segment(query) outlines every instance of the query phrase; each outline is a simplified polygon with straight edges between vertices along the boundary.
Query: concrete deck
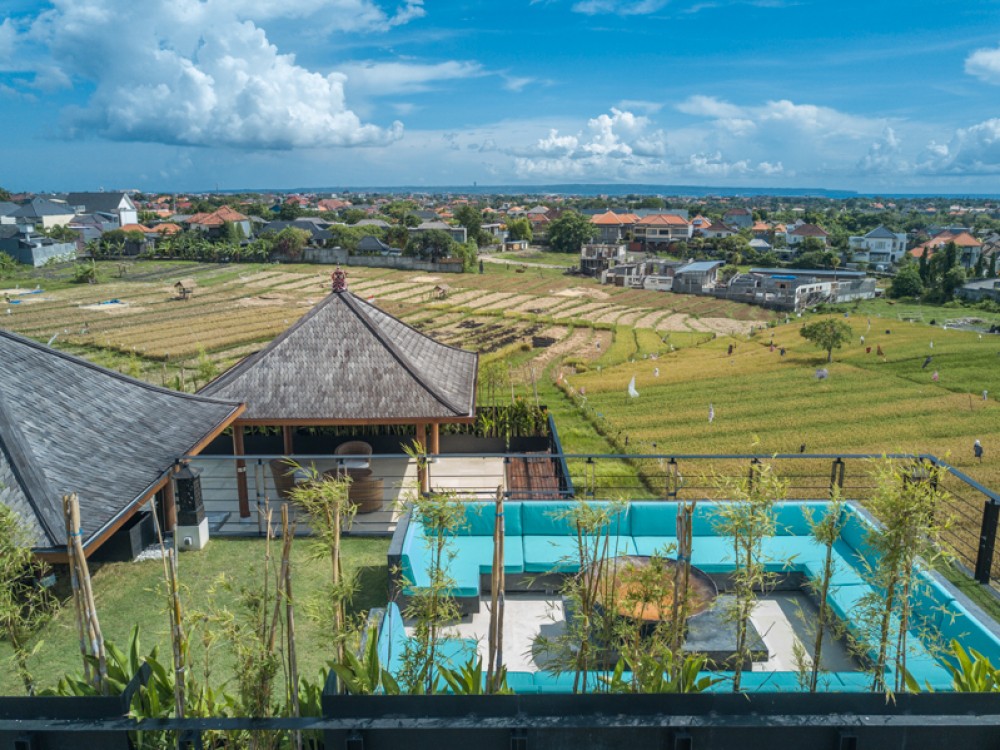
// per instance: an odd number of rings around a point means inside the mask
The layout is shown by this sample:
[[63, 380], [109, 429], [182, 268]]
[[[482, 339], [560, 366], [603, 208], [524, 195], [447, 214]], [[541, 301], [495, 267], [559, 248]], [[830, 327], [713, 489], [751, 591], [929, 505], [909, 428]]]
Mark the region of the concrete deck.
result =
[[[804, 592], [773, 592], [758, 601], [750, 620], [768, 648], [768, 660], [753, 663], [753, 672], [797, 671], [795, 653], [800, 647], [808, 660], [813, 650], [813, 637], [808, 632], [807, 622], [815, 621], [817, 609]], [[540, 634], [552, 640], [565, 632], [565, 612], [562, 600], [545, 594], [506, 594], [503, 635], [504, 641], [504, 662], [508, 670], [535, 672], [545, 668], [547, 655], [535, 645]], [[479, 612], [447, 629], [447, 636], [477, 640], [484, 665], [488, 660], [489, 596], [483, 596]], [[828, 636], [824, 639], [822, 665], [824, 671], [854, 671], [860, 669], [842, 642]], [[412, 636], [412, 630], [407, 622], [407, 633]]]
[[[211, 534], [226, 536], [255, 536], [263, 534], [267, 507], [275, 520], [280, 518], [282, 500], [278, 498], [269, 462], [250, 457], [246, 458], [246, 473], [251, 516], [240, 518], [235, 460], [229, 457], [204, 456], [192, 459], [191, 465], [201, 471], [202, 493]], [[350, 534], [373, 536], [390, 536], [395, 529], [401, 507], [417, 485], [417, 462], [404, 455], [373, 458], [371, 462], [372, 478], [383, 480], [383, 496], [381, 510], [357, 515]], [[471, 499], [492, 499], [498, 485], [506, 489], [503, 459], [456, 455], [436, 457], [429, 466], [431, 488], [435, 490], [451, 490]], [[320, 472], [335, 468], [335, 459], [312, 459], [308, 457], [296, 457], [297, 462], [307, 467], [313, 466]], [[301, 520], [298, 526], [298, 533], [308, 533], [307, 520]]]

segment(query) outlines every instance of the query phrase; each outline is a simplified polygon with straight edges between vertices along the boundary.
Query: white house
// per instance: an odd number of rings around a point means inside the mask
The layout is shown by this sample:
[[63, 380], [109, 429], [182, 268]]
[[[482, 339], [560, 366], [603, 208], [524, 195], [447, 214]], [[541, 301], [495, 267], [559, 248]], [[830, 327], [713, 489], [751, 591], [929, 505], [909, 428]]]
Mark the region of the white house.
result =
[[66, 203], [74, 208], [76, 214], [98, 213], [105, 214], [110, 214], [117, 217], [119, 227], [129, 224], [138, 224], [138, 214], [136, 206], [128, 194], [124, 192], [77, 192], [75, 193], [67, 193], [64, 199]]
[[853, 254], [853, 261], [879, 265], [897, 264], [905, 256], [907, 242], [905, 233], [893, 233], [884, 226], [880, 225], [863, 236], [851, 236], [848, 241], [848, 248]]

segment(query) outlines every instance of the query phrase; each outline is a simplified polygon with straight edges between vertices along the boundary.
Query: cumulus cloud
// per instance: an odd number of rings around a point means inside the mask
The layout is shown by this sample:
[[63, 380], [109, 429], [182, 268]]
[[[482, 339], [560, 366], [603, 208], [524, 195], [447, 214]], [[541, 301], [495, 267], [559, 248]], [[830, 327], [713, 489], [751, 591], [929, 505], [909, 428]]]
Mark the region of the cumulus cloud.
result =
[[901, 141], [892, 127], [887, 126], [879, 139], [872, 143], [866, 154], [858, 163], [858, 169], [864, 173], [889, 173], [905, 171], [908, 166], [901, 156]]
[[996, 48], [984, 48], [976, 50], [965, 59], [965, 72], [991, 84], [1000, 84], [1000, 47]]
[[[779, 99], [746, 105], [703, 94], [684, 99], [674, 109], [692, 120], [673, 118], [651, 109], [641, 114], [625, 108], [615, 108], [590, 120], [581, 130], [553, 130], [527, 148], [512, 149], [518, 174], [524, 178], [587, 177], [604, 180], [632, 179], [713, 181], [734, 180], [749, 183], [796, 177], [840, 181], [864, 174], [912, 174], [912, 159], [905, 156], [895, 120], [860, 116], [821, 105]], [[961, 140], [967, 153], [973, 143], [984, 144], [985, 135], [968, 133]]]
[[[386, 127], [365, 123], [345, 103], [345, 74], [307, 69], [296, 61], [295, 55], [281, 52], [259, 24], [263, 21], [317, 19], [317, 24], [348, 31], [373, 31], [404, 23], [424, 13], [422, 0], [408, 0], [390, 13], [372, 0], [302, 0], [296, 3], [277, 3], [260, 0], [180, 0], [170, 3], [137, 4], [130, 0], [54, 0], [52, 9], [39, 14], [11, 41], [11, 25], [6, 21], [0, 29], [0, 51], [20, 40], [44, 53], [33, 66], [36, 87], [86, 82], [94, 88], [86, 104], [67, 113], [68, 134], [95, 133], [109, 139], [198, 146], [226, 146], [267, 149], [385, 144], [401, 137], [402, 125], [397, 121]], [[467, 63], [446, 63], [440, 66], [387, 66], [356, 70], [366, 84], [411, 91], [436, 74], [445, 77], [468, 74]]]
[[963, 129], [958, 129], [947, 144], [932, 142], [928, 144], [918, 164], [919, 171], [927, 173], [965, 175], [983, 175], [1000, 174], [1000, 118], [994, 118]]

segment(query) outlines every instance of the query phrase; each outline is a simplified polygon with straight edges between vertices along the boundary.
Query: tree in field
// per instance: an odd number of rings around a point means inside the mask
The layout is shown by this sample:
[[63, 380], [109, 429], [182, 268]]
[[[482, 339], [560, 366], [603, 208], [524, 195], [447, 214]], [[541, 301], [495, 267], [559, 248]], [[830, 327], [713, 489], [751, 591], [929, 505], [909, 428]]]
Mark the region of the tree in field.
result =
[[10, 192], [6, 189], [0, 187], [0, 201], [10, 201], [12, 196]]
[[512, 240], [526, 240], [530, 243], [533, 237], [532, 227], [528, 219], [523, 217], [511, 220], [507, 223], [508, 237]]
[[556, 252], [576, 254], [580, 252], [582, 245], [593, 239], [599, 231], [589, 218], [574, 211], [567, 211], [550, 224], [548, 231], [548, 239], [550, 247]]
[[302, 255], [303, 250], [307, 244], [310, 238], [309, 233], [305, 230], [289, 226], [279, 232], [274, 239], [274, 251], [278, 254], [283, 256], [291, 260], [298, 260]]
[[482, 229], [483, 218], [480, 209], [467, 203], [458, 207], [454, 213], [454, 217], [457, 222], [467, 230], [467, 239], [473, 241], [480, 245], [485, 244], [481, 236], [483, 234]]
[[893, 298], [910, 297], [920, 297], [924, 291], [924, 286], [918, 268], [912, 263], [902, 267], [893, 279], [889, 291], [889, 296]]
[[822, 349], [826, 350], [828, 355], [827, 362], [832, 361], [832, 349], [839, 348], [853, 337], [853, 332], [849, 325], [843, 321], [832, 318], [827, 318], [803, 326], [799, 331], [801, 336]]

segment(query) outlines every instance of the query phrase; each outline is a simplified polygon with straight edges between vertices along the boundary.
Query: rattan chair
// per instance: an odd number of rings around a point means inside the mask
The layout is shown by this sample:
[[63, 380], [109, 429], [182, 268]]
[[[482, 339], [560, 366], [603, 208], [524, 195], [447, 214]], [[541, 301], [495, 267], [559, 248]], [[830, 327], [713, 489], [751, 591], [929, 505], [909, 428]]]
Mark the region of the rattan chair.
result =
[[344, 470], [357, 469], [370, 469], [370, 457], [373, 452], [372, 446], [364, 441], [348, 441], [338, 446], [334, 451], [335, 455], [342, 456], [351, 456], [347, 458], [338, 459], [338, 467]]

